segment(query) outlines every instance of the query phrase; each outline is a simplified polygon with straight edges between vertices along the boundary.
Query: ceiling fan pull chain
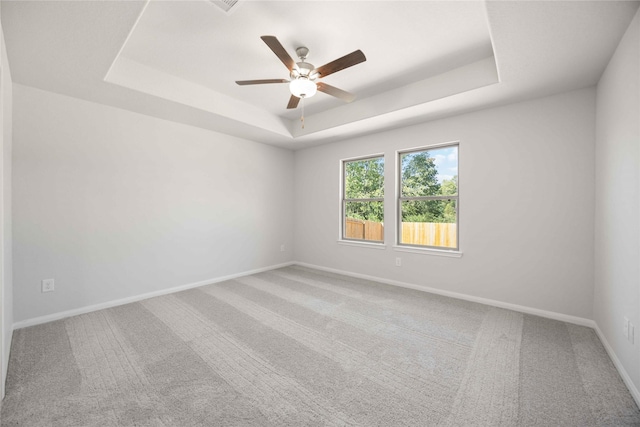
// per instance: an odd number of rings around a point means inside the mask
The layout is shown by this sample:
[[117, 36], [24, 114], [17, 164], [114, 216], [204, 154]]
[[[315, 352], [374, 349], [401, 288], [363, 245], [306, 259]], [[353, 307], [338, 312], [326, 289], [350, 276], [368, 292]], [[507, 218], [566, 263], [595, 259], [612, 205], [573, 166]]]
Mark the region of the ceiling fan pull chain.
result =
[[302, 96], [301, 99], [302, 104], [301, 107], [301, 112], [302, 110], [301, 117], [301, 126], [303, 130], [304, 128], [304, 102], [305, 96]]

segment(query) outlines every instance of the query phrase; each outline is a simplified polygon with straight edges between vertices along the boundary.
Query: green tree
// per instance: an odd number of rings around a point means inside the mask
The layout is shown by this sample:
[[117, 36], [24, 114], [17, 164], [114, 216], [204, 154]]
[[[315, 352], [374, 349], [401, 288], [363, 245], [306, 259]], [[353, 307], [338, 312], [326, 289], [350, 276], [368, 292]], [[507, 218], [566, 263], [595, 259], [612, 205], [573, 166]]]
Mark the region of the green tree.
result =
[[455, 176], [454, 176], [450, 179], [446, 179], [442, 181], [441, 186], [441, 194], [444, 195], [457, 195], [458, 178], [456, 174]]
[[[347, 199], [367, 199], [384, 197], [384, 158], [376, 158], [345, 163], [345, 194]], [[347, 202], [345, 209], [345, 217], [378, 222], [383, 222], [384, 215], [383, 208], [384, 210], [383, 202], [379, 201], [364, 201], [362, 202]]]
[[447, 223], [455, 223], [456, 221], [456, 213], [455, 202], [453, 201], [448, 201], [445, 205], [443, 211], [443, 217], [441, 221], [438, 222]]
[[435, 159], [430, 157], [429, 152], [420, 152], [416, 153], [411, 153], [403, 154], [401, 158], [402, 172], [402, 196], [407, 197], [440, 195], [440, 185], [437, 179], [438, 172], [435, 163]]
[[[437, 179], [438, 173], [434, 158], [430, 157], [429, 152], [419, 152], [403, 154], [401, 158], [402, 176], [402, 197], [432, 196], [441, 194], [441, 186]], [[404, 201], [402, 205], [402, 220], [405, 222], [438, 222], [443, 215], [444, 206], [438, 201], [415, 200], [413, 201]]]
[[[447, 200], [444, 205], [442, 221], [440, 222], [449, 223], [456, 223], [456, 208], [454, 200]], [[446, 179], [442, 181], [441, 186], [441, 195], [457, 195], [458, 189], [458, 179], [457, 175], [450, 179]]]

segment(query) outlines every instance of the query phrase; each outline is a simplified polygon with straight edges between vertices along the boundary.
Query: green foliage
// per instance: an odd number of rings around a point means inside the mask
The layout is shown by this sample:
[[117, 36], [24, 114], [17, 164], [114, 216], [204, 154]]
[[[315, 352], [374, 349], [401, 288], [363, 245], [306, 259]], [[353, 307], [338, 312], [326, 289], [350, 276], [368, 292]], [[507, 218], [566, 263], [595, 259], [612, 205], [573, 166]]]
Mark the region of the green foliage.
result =
[[402, 202], [402, 222], [417, 222], [440, 223], [455, 223], [456, 219], [455, 200], [411, 200]]
[[458, 178], [457, 175], [452, 178], [443, 180], [442, 184], [441, 185], [441, 194], [444, 195], [457, 195]]
[[371, 202], [347, 202], [345, 208], [347, 218], [366, 220], [376, 222], [384, 222], [384, 215], [383, 202], [377, 201]]
[[[347, 199], [363, 199], [380, 198], [384, 197], [384, 158], [376, 158], [345, 163], [345, 194]], [[384, 207], [382, 202], [376, 201], [370, 201], [366, 202], [348, 202], [345, 207], [346, 217], [377, 222], [383, 222], [384, 216]]]
[[430, 157], [428, 152], [420, 152], [416, 153], [411, 153], [403, 154], [401, 158], [402, 172], [402, 197], [431, 196], [440, 194], [440, 185], [437, 179], [438, 172], [435, 163], [435, 159]]
[[[429, 152], [404, 153], [401, 158], [402, 175], [401, 180], [402, 197], [439, 196], [457, 195], [458, 176], [438, 182], [438, 172], [434, 157], [430, 157]], [[347, 199], [367, 199], [384, 197], [384, 158], [376, 158], [349, 162], [345, 163], [345, 191]], [[413, 200], [402, 202], [402, 222], [421, 222], [456, 223], [456, 200]], [[350, 218], [380, 222], [384, 222], [384, 207], [382, 202], [378, 201], [346, 202], [345, 211], [346, 217]]]
[[456, 211], [455, 202], [453, 201], [447, 201], [447, 202], [443, 210], [443, 220], [440, 222], [447, 223], [455, 223], [456, 221]]
[[431, 200], [427, 201], [421, 200], [402, 201], [402, 222], [443, 222], [438, 219], [440, 219], [443, 208], [441, 201], [437, 200]]
[[371, 159], [348, 162], [345, 165], [345, 187], [347, 199], [378, 198], [384, 196], [384, 158]]
[[[447, 223], [456, 223], [456, 208], [454, 200], [450, 200], [445, 203], [442, 213], [442, 222]], [[441, 195], [457, 195], [458, 189], [458, 179], [457, 175], [450, 179], [442, 181], [441, 188]]]

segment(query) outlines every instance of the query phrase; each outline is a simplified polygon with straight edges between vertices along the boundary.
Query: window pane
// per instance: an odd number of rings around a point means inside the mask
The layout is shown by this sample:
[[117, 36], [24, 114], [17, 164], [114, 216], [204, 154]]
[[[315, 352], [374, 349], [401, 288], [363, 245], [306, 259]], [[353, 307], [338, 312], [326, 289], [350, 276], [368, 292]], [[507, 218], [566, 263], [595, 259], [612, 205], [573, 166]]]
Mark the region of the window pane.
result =
[[345, 198], [349, 199], [376, 198], [384, 197], [384, 157], [346, 162], [345, 163]]
[[402, 217], [400, 243], [404, 244], [440, 247], [451, 249], [457, 248], [456, 200], [413, 200], [401, 202]]
[[345, 202], [344, 238], [349, 239], [356, 239], [374, 241], [384, 241], [383, 210], [383, 201], [374, 201], [372, 202]]
[[451, 146], [424, 151], [405, 153], [401, 154], [401, 197], [409, 197], [444, 195], [457, 195], [458, 155], [458, 146]]

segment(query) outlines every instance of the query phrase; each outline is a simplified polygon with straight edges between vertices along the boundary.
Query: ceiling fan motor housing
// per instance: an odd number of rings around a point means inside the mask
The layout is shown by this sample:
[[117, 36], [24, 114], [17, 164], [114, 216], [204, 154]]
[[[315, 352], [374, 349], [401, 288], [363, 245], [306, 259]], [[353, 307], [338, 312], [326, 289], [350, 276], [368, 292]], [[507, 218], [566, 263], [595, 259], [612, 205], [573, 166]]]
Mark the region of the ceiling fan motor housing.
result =
[[312, 80], [316, 79], [317, 73], [313, 73], [315, 68], [312, 64], [302, 61], [303, 62], [298, 62], [291, 72], [291, 78], [306, 77]]

